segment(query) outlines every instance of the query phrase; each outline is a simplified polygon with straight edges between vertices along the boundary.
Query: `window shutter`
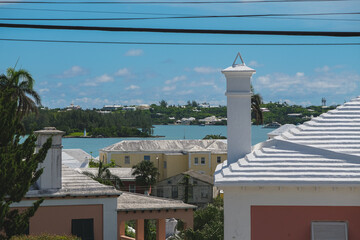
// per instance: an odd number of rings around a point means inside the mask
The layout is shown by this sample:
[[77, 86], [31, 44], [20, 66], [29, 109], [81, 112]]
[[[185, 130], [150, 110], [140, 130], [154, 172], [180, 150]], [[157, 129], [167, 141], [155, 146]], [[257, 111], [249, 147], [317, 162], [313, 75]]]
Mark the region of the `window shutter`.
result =
[[348, 240], [348, 230], [347, 223], [345, 222], [312, 222], [311, 226], [312, 228], [312, 240]]

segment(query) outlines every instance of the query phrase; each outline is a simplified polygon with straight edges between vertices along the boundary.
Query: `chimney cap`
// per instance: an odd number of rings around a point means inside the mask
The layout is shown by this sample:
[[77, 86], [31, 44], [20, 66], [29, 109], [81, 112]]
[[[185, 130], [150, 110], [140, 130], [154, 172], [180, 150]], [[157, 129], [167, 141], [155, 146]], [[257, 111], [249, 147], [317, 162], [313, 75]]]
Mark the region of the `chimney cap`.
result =
[[[241, 52], [238, 52], [234, 61], [232, 65], [232, 66], [229, 67], [221, 71], [222, 73], [231, 72], [256, 72], [255, 70], [249, 67], [247, 67], [240, 53]], [[236, 64], [236, 62], [238, 58], [241, 60], [241, 64]]]
[[50, 135], [64, 135], [65, 133], [65, 132], [58, 130], [54, 127], [44, 127], [44, 129], [43, 130], [39, 130], [34, 132], [36, 134], [41, 134], [45, 135], [43, 134]]

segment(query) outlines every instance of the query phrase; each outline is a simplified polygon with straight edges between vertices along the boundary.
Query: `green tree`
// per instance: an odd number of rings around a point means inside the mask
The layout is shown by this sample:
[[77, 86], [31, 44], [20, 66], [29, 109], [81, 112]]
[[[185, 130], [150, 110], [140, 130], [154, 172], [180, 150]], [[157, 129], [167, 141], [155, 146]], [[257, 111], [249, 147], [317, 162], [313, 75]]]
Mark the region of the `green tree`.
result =
[[133, 175], [135, 176], [137, 185], [149, 190], [149, 195], [151, 190], [151, 186], [155, 184], [157, 180], [157, 176], [159, 175], [158, 169], [155, 166], [153, 162], [147, 161], [144, 160], [137, 164], [132, 167], [134, 170], [132, 174]]
[[204, 140], [211, 139], [228, 139], [226, 137], [221, 135], [222, 134], [209, 134], [211, 135], [207, 135], [203, 138]]
[[44, 161], [48, 150], [51, 145], [51, 139], [50, 137], [37, 154], [34, 154], [37, 137], [31, 133], [21, 144], [21, 137], [23, 137], [23, 127], [21, 124], [21, 116], [24, 114], [18, 110], [23, 108], [24, 102], [19, 100], [22, 96], [17, 94], [19, 89], [11, 85], [9, 87], [1, 86], [0, 97], [0, 181], [0, 239], [8, 239], [15, 235], [23, 234], [28, 227], [30, 217], [32, 217], [43, 200], [41, 199], [37, 201], [30, 207], [23, 211], [19, 211], [16, 209], [10, 209], [11, 204], [21, 201], [31, 186], [33, 186], [42, 173], [44, 169], [38, 169], [38, 164]]
[[38, 112], [38, 105], [41, 105], [41, 101], [40, 97], [37, 92], [33, 88], [34, 84], [34, 80], [29, 72], [23, 69], [17, 71], [13, 68], [7, 68], [7, 74], [0, 74], [0, 90], [3, 91], [8, 88], [13, 90], [10, 99], [17, 101], [17, 112], [21, 118], [30, 112]]
[[113, 186], [117, 189], [120, 190], [121, 186], [123, 186], [121, 179], [115, 175], [111, 174], [109, 167], [112, 165], [110, 164], [104, 164], [104, 163], [100, 161], [98, 166], [98, 170], [97, 174], [94, 174], [86, 171], [82, 173], [84, 174], [99, 182], [99, 183], [111, 186]]
[[161, 100], [159, 103], [161, 108], [166, 108], [168, 104], [165, 100]]
[[181, 239], [194, 240], [220, 240], [224, 239], [224, 219], [223, 200], [218, 196], [212, 204], [208, 204], [205, 208], [199, 209], [194, 212], [194, 229], [187, 229], [183, 231], [180, 235]]
[[[260, 107], [261, 107], [262, 102], [262, 98], [260, 94], [255, 94], [253, 93], [251, 97], [251, 102], [252, 118], [256, 119], [255, 120], [255, 125], [262, 125], [263, 123], [263, 115]], [[254, 92], [252, 85], [251, 86], [251, 91]]]

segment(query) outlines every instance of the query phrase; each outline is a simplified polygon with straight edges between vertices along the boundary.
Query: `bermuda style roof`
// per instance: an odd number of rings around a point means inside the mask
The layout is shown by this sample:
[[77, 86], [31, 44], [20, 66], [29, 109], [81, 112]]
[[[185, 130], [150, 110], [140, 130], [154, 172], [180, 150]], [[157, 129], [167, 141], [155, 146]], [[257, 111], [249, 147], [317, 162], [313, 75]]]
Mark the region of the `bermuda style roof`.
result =
[[254, 147], [251, 153], [234, 163], [228, 166], [226, 161], [222, 164], [217, 166], [215, 173], [215, 185], [220, 186], [234, 185], [241, 186], [315, 186], [319, 185], [336, 186], [342, 185], [351, 186], [360, 186], [360, 180], [360, 97], [359, 97], [343, 105], [295, 128], [289, 130], [271, 140], [259, 144]]
[[173, 153], [200, 152], [225, 153], [227, 152], [227, 145], [226, 141], [222, 140], [125, 140], [102, 149], [100, 151], [107, 152], [150, 152]]
[[91, 158], [91, 155], [85, 152], [84, 150], [80, 149], [62, 149], [62, 163], [69, 167], [74, 168], [84, 168], [88, 167], [89, 162]]
[[[114, 167], [116, 168], [107, 168], [109, 169], [111, 174], [118, 177], [122, 180], [134, 180], [135, 182], [135, 176], [131, 175], [134, 171], [134, 169], [130, 168]], [[89, 172], [96, 175], [98, 172], [98, 168], [78, 168], [76, 170], [82, 173], [85, 172]]]
[[146, 210], [155, 210], [178, 209], [195, 209], [196, 206], [185, 203], [179, 200], [174, 200], [170, 199], [151, 196], [148, 196], [141, 194], [126, 192], [122, 192], [121, 196], [118, 199], [117, 211], [123, 211]]
[[25, 196], [25, 198], [42, 197], [69, 197], [67, 196], [75, 197], [98, 196], [118, 196], [122, 193], [114, 188], [114, 187], [101, 184], [94, 180], [62, 164], [62, 188], [57, 190], [56, 189], [46, 190], [31, 189]]

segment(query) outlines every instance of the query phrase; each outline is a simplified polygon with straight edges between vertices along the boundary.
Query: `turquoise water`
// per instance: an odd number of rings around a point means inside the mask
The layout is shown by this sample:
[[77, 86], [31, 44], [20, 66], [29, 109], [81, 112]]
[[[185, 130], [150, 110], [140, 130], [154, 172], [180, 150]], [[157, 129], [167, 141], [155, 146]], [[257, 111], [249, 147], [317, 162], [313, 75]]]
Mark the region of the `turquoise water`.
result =
[[[188, 125], [155, 125], [154, 131], [154, 135], [161, 136], [165, 136], [158, 138], [63, 138], [63, 147], [66, 149], [70, 149], [79, 148], [91, 154], [95, 157], [99, 155], [99, 150], [103, 148], [123, 140], [137, 140], [142, 139], [151, 140], [153, 139], [158, 140], [162, 139], [166, 140], [187, 139], [201, 139], [209, 134], [219, 134], [227, 137], [227, 126], [216, 126], [212, 125], [208, 126]], [[274, 129], [264, 128], [260, 126], [252, 126], [252, 146], [267, 139], [267, 133]]]

